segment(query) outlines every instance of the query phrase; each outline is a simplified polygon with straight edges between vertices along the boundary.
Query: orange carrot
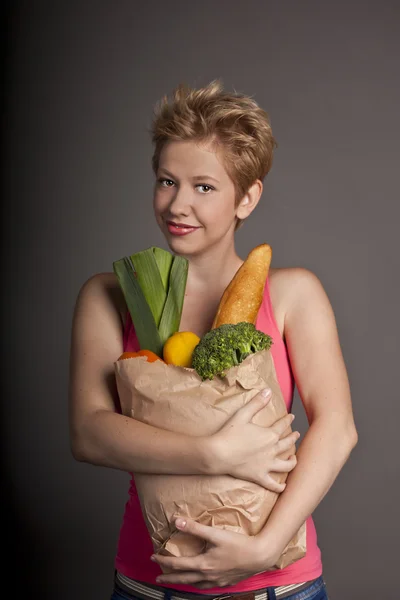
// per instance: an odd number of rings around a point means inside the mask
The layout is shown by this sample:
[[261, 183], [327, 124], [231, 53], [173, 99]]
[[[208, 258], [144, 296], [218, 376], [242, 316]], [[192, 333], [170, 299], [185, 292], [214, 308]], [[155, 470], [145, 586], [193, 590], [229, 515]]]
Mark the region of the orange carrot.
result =
[[120, 356], [118, 360], [122, 360], [132, 358], [143, 356], [147, 357], [147, 362], [154, 362], [157, 360], [161, 360], [159, 361], [164, 362], [160, 357], [151, 351], [149, 350], [141, 350], [137, 352], [125, 352]]

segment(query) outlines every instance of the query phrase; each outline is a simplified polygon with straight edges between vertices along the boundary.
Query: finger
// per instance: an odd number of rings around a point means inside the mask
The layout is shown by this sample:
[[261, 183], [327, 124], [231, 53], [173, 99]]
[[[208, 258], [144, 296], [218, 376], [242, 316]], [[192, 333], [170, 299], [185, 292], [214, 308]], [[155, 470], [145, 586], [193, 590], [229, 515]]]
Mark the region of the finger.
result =
[[239, 408], [236, 414], [242, 422], [250, 422], [253, 416], [269, 403], [272, 395], [272, 391], [268, 388], [266, 388], [258, 393], [250, 400], [243, 406]]
[[[221, 538], [222, 531], [217, 528], [199, 523], [192, 519], [184, 517], [186, 518], [176, 518], [175, 523], [177, 529], [196, 536], [214, 544], [216, 544]], [[179, 525], [180, 521], [186, 524], [183, 526]]]
[[286, 485], [286, 483], [280, 483], [276, 481], [273, 477], [268, 474], [264, 477], [263, 483], [263, 487], [264, 487], [269, 490], [277, 493], [281, 493], [285, 489]]
[[158, 576], [156, 580], [158, 584], [159, 583], [182, 584], [187, 584], [199, 582], [204, 582], [204, 573], [198, 572], [188, 571], [190, 572], [183, 572], [171, 574], [166, 574]]
[[273, 470], [277, 472], [290, 472], [296, 466], [297, 462], [296, 456], [292, 456], [286, 460], [280, 459], [276, 459], [273, 464]]
[[280, 419], [275, 422], [271, 427], [272, 430], [280, 436], [284, 433], [291, 424], [293, 421], [295, 417], [293, 414], [289, 413]]
[[194, 557], [173, 557], [155, 554], [151, 558], [152, 561], [167, 569], [170, 569], [174, 571], [194, 571], [199, 568], [199, 555]]
[[297, 431], [291, 433], [285, 437], [279, 440], [278, 441], [275, 445], [275, 447], [276, 455], [280, 456], [279, 455], [288, 450], [294, 445], [299, 438], [301, 434]]

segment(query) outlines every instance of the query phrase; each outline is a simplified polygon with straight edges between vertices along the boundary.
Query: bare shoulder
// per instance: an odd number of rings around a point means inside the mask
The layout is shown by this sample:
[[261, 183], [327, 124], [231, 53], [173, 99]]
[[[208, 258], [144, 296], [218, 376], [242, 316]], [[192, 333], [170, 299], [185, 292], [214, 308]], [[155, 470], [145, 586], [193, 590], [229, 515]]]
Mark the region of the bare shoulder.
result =
[[271, 299], [276, 317], [277, 321], [282, 329], [283, 337], [286, 337], [287, 332], [290, 325], [297, 316], [304, 314], [304, 310], [308, 310], [310, 313], [317, 308], [326, 312], [333, 311], [330, 302], [322, 283], [317, 275], [312, 271], [303, 267], [285, 267], [271, 269], [269, 274]]
[[78, 372], [84, 365], [91, 369], [97, 369], [102, 362], [101, 368], [109, 367], [113, 360], [121, 354], [123, 343], [123, 294], [119, 287], [119, 283], [114, 273], [98, 273], [88, 278], [80, 288], [74, 307], [71, 334], [71, 362], [74, 372]]
[[93, 275], [88, 278], [80, 288], [77, 300], [77, 305], [82, 304], [92, 308], [102, 307], [109, 312], [113, 312], [117, 314], [122, 325], [124, 324], [127, 310], [126, 303], [116, 275], [112, 272], [101, 272]]
[[299, 267], [281, 269], [285, 272], [281, 275], [281, 279], [285, 281], [281, 285], [284, 285], [286, 290], [287, 306], [287, 310], [292, 310], [303, 303], [307, 303], [310, 307], [317, 304], [330, 304], [327, 294], [319, 277], [312, 271], [306, 268]]
[[297, 299], [299, 294], [309, 296], [307, 297], [326, 294], [319, 278], [313, 271], [303, 267], [286, 267], [270, 269], [270, 279], [271, 293], [273, 292], [287, 308]]

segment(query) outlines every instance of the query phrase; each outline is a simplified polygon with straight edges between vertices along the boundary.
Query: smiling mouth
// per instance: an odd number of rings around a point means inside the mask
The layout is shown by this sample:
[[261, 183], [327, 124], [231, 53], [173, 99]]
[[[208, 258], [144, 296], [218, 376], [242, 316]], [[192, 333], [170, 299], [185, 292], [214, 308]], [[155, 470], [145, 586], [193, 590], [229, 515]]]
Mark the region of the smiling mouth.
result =
[[196, 229], [199, 227], [186, 224], [182, 224], [176, 223], [172, 221], [167, 221], [167, 225], [169, 225], [173, 227], [184, 229]]

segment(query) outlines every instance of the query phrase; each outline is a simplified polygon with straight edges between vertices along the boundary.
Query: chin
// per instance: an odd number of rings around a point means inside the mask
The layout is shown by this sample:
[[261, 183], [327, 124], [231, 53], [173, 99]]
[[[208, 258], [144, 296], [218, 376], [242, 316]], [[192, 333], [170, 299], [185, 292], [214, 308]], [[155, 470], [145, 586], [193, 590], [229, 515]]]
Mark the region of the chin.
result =
[[200, 253], [204, 250], [203, 246], [197, 242], [197, 244], [189, 240], [184, 236], [182, 237], [177, 237], [166, 234], [165, 238], [167, 243], [170, 249], [174, 252], [187, 256], [192, 256], [196, 255]]

